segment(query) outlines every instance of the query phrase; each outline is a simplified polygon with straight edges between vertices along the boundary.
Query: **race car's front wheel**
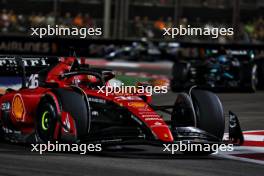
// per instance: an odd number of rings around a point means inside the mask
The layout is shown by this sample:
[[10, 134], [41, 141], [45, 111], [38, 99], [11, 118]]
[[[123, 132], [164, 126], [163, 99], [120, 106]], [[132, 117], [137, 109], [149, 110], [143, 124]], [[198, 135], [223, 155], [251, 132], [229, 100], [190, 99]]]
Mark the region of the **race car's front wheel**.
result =
[[180, 91], [184, 90], [185, 87], [184, 86], [187, 80], [188, 80], [187, 78], [188, 72], [188, 68], [186, 63], [180, 63], [176, 62], [178, 63], [174, 63], [172, 70], [172, 75], [173, 77], [170, 84], [171, 86], [172, 91], [176, 92], [180, 92]]
[[[195, 90], [195, 89], [191, 91], [191, 96], [196, 116], [196, 127], [207, 132], [218, 139], [220, 141], [222, 140], [224, 133], [225, 123], [223, 110], [222, 105], [218, 97], [214, 94], [208, 91], [200, 90]], [[203, 148], [202, 146], [203, 151], [187, 151], [183, 152], [184, 154], [191, 155], [208, 155], [215, 152], [217, 148], [214, 147], [215, 144], [211, 143], [207, 145], [207, 149]], [[210, 146], [210, 149], [208, 149], [208, 145]], [[204, 146], [206, 145], [205, 143]]]
[[257, 70], [258, 84], [258, 88], [262, 90], [264, 89], [264, 60], [260, 60], [262, 59], [256, 61], [257, 66]]
[[220, 140], [222, 140], [224, 134], [225, 124], [224, 114], [222, 105], [218, 97], [213, 93], [208, 91], [200, 90], [194, 90], [196, 89], [192, 90], [191, 95], [192, 98], [197, 120], [197, 127], [207, 132], [216, 137]]
[[47, 143], [49, 141], [54, 141], [54, 133], [56, 122], [57, 113], [56, 110], [55, 106], [52, 102], [45, 99], [40, 103], [40, 104], [37, 115], [36, 127], [36, 131], [37, 135], [41, 142]]
[[246, 65], [242, 67], [241, 72], [241, 86], [242, 90], [246, 91], [247, 92], [256, 92], [258, 83], [258, 82], [257, 65], [256, 64], [252, 65]]

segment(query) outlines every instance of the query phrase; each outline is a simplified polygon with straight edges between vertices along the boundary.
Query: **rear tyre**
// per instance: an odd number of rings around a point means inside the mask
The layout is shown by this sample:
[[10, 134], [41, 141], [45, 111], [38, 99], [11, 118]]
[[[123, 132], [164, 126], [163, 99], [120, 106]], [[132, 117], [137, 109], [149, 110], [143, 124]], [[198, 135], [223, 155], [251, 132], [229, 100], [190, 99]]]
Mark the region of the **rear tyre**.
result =
[[[79, 141], [88, 134], [90, 126], [90, 112], [88, 109], [89, 104], [86, 104], [85, 100], [85, 96], [72, 90], [72, 91], [67, 90], [63, 89], [54, 89], [53, 91], [57, 98], [60, 110], [58, 111], [69, 113], [73, 119], [77, 134], [73, 136], [64, 136], [60, 133], [56, 136], [56, 140], [60, 140], [65, 141], [72, 143], [76, 142], [78, 138]], [[39, 141], [45, 143], [49, 141], [55, 141], [55, 137], [54, 135], [56, 124], [61, 122], [61, 117], [58, 116], [56, 105], [52, 97], [46, 95], [41, 101], [37, 113], [37, 122], [36, 129], [37, 137], [41, 140]]]
[[80, 139], [84, 136], [87, 136], [89, 130], [90, 122], [90, 114], [88, 106], [85, 101], [85, 96], [81, 94], [76, 92], [77, 90], [70, 91], [63, 89], [55, 89], [54, 92], [57, 96], [62, 107], [63, 111], [70, 113], [75, 123], [77, 132], [77, 138]]
[[39, 138], [41, 142], [47, 143], [48, 141], [53, 142], [54, 140], [54, 135], [55, 127], [57, 120], [56, 121], [57, 114], [56, 109], [54, 103], [46, 99], [43, 99], [40, 104], [39, 107], [37, 115], [36, 133]]

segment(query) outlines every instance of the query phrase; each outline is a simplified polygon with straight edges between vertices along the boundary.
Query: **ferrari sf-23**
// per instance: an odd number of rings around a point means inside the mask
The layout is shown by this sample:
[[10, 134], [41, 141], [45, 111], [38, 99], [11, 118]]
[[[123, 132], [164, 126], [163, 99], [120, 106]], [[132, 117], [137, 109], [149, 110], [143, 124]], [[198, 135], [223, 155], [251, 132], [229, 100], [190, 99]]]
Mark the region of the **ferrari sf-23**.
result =
[[[21, 88], [17, 89], [7, 88], [4, 93], [0, 97], [0, 119], [1, 139], [21, 143], [45, 143], [55, 141], [70, 143], [88, 143], [99, 142], [106, 145], [139, 144], [148, 144], [152, 145], [173, 144], [180, 142], [197, 143], [224, 143], [223, 138], [225, 130], [225, 117], [222, 105], [218, 97], [214, 94], [208, 91], [200, 90], [193, 87], [187, 92], [178, 93], [175, 97], [175, 103], [172, 105], [155, 105], [151, 103], [151, 97], [144, 95], [123, 95], [109, 94], [108, 96], [102, 91], [98, 92], [99, 88], [109, 83], [109, 80], [114, 79], [114, 72], [106, 69], [96, 68], [86, 64], [84, 58], [80, 59], [74, 57], [60, 58], [32, 58], [0, 57], [1, 77], [9, 76], [10, 82], [12, 77], [17, 76], [21, 81]], [[233, 113], [229, 111], [229, 142], [236, 143], [244, 142], [237, 116]], [[158, 112], [169, 113], [170, 119], [163, 118]], [[40, 69], [35, 69], [41, 64], [46, 68]], [[47, 61], [53, 59], [57, 62], [47, 63]]]

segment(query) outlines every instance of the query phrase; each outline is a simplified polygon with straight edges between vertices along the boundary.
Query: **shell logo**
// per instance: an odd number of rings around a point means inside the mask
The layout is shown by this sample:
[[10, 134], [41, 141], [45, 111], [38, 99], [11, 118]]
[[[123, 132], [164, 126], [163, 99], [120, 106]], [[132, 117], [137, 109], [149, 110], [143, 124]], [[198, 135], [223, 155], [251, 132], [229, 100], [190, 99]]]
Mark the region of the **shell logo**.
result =
[[164, 138], [169, 138], [169, 136], [166, 132], [164, 135]]
[[130, 102], [128, 105], [135, 108], [142, 108], [146, 107], [146, 103], [144, 102]]
[[20, 94], [18, 94], [14, 96], [12, 104], [12, 113], [14, 117], [15, 117], [17, 121], [22, 121], [24, 117], [25, 113], [25, 109], [24, 104], [22, 98]]

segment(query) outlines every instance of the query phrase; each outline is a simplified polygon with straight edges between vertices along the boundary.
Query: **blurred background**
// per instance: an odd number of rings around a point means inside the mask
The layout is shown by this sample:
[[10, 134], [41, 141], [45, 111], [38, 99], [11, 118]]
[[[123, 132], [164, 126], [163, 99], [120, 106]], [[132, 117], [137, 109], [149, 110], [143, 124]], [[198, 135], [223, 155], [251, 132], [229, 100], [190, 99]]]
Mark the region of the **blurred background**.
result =
[[[22, 0], [0, 0], [0, 55], [21, 55], [68, 56], [74, 53], [79, 57], [89, 57], [88, 64], [104, 67], [108, 67], [121, 72], [122, 79], [133, 84], [139, 80], [146, 81], [157, 84], [170, 85], [176, 91], [186, 88], [180, 86], [200, 85], [216, 89], [215, 87], [234, 88], [242, 88], [247, 91], [255, 92], [257, 87], [264, 88], [264, 0], [258, 0]], [[86, 28], [102, 28], [103, 36], [89, 36], [83, 39], [78, 36], [52, 36], [41, 38], [31, 35], [30, 27], [46, 27], [51, 26]], [[205, 28], [234, 28], [234, 35], [215, 38], [211, 36], [178, 36], [173, 39], [169, 36], [163, 36], [164, 28], [180, 27], [178, 25]]]
[[189, 25], [197, 27], [233, 27], [235, 32], [234, 37], [220, 37], [214, 40], [210, 37], [200, 36], [186, 36], [177, 38], [178, 41], [205, 41], [226, 43], [235, 41], [239, 41], [245, 43], [258, 43], [264, 41], [264, 21], [263, 17], [264, 9], [264, 0], [22, 0], [0, 0], [0, 35], [23, 36], [27, 33], [30, 27], [38, 27], [57, 24], [61, 26], [76, 27], [102, 27], [104, 35], [100, 38], [111, 39], [138, 39], [142, 37], [153, 40], [172, 40], [162, 36], [162, 29], [165, 27], [177, 27], [179, 24], [184, 26]]

